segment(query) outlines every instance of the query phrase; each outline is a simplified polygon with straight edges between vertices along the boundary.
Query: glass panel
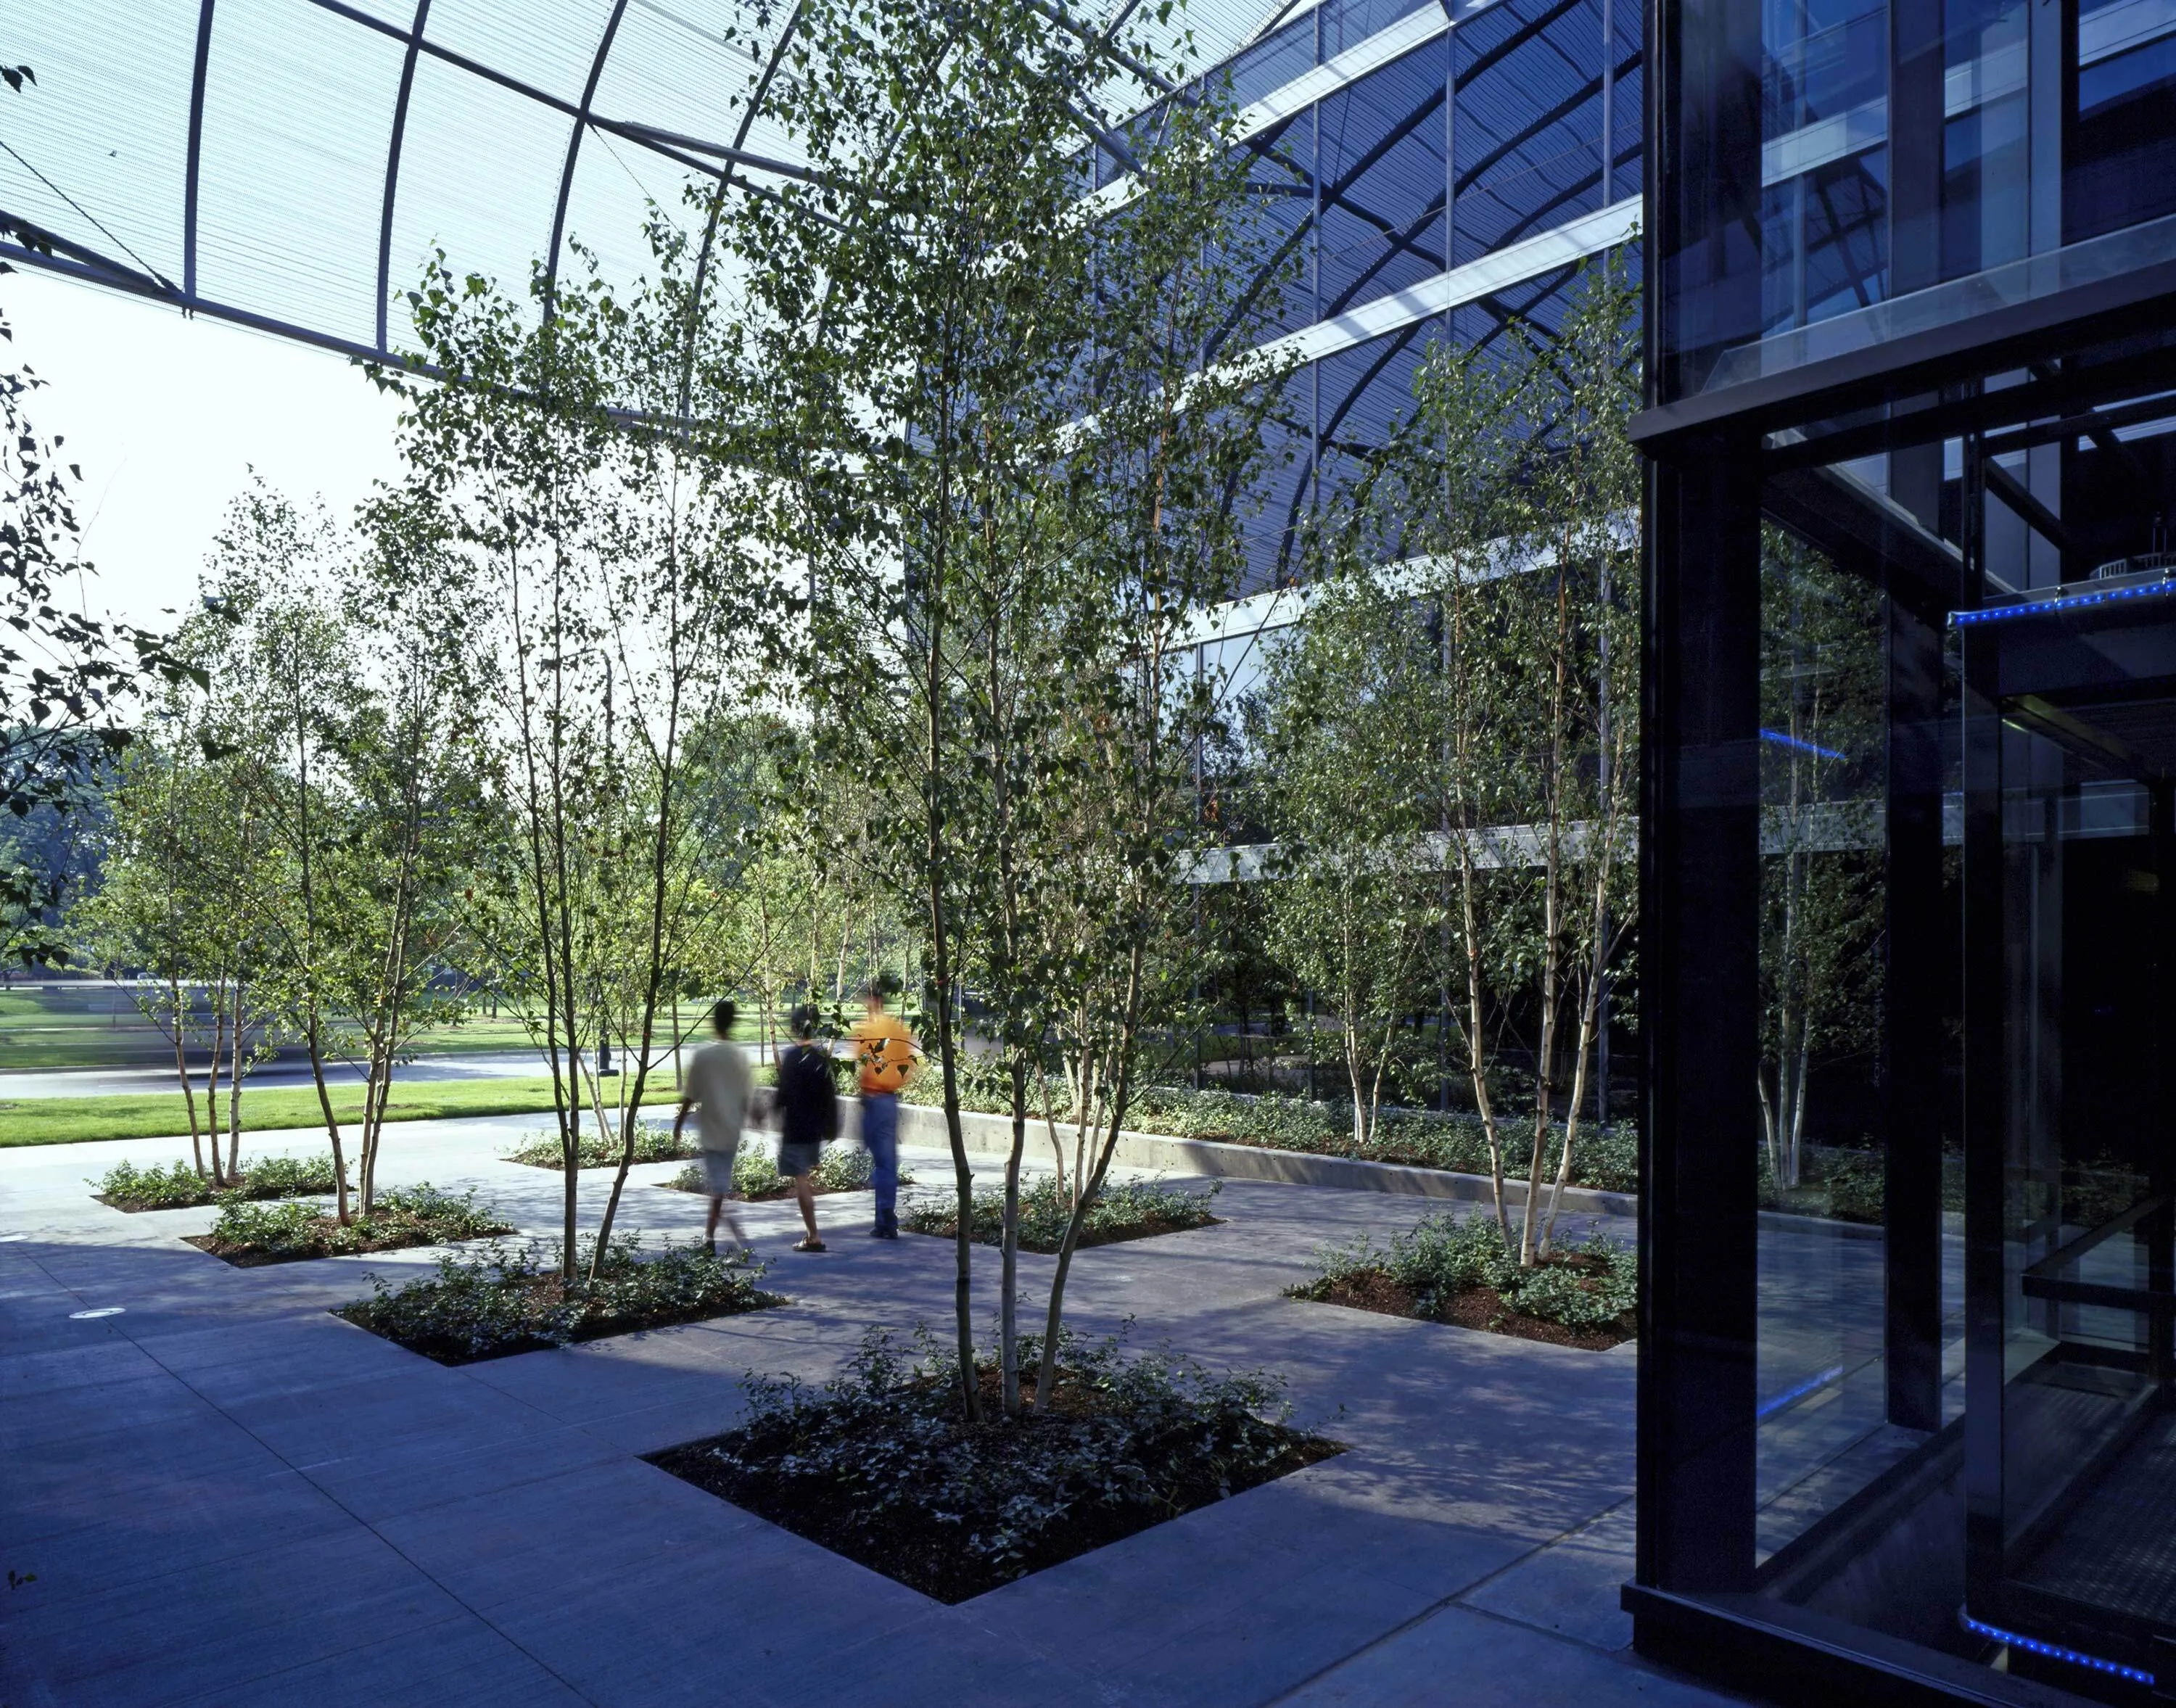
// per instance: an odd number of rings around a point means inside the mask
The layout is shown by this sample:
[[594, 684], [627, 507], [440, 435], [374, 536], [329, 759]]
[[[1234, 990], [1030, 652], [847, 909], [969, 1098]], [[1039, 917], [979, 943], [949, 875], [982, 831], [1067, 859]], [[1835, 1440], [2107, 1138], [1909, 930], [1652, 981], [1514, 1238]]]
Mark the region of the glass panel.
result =
[[2064, 239], [2071, 242], [2176, 211], [2176, 7], [2163, 0], [2090, 0], [2080, 8], [2076, 113], [2064, 143]]
[[2007, 1089], [2004, 1210], [2002, 1541], [2008, 1572], [2024, 1585], [2168, 1625], [2176, 1624], [2176, 1539], [2166, 1522], [2173, 1434], [2168, 1415], [2171, 1131], [2157, 1060], [2170, 1022], [2167, 892], [2176, 892], [2171, 771], [2176, 768], [2176, 612], [2166, 597], [2122, 605], [2028, 607], [2003, 618], [1991, 671], [2001, 691], [2000, 797]]
[[2029, 9], [2024, 0], [1949, 0], [1945, 11], [1941, 274], [1950, 279], [2015, 260], [2028, 253], [2030, 235]]
[[1614, 174], [1603, 198], [1605, 203], [1641, 193], [1639, 161], [1643, 145], [1645, 71], [1641, 8], [1631, 0], [1610, 0], [1613, 45], [1613, 86], [1612, 93]]
[[1760, 753], [1762, 796], [1760, 1153], [1764, 1206], [1759, 1235], [1758, 1557], [1765, 1559], [1925, 1437], [1885, 1425], [1881, 1122], [1876, 1064], [1880, 1041], [1885, 614], [1880, 589], [1846, 573], [1798, 537], [1771, 525], [1764, 533], [1761, 572], [1762, 681]]
[[[0, 204], [17, 215], [127, 267], [182, 282], [182, 217], [190, 90], [199, 13], [197, 8], [141, 6], [133, 0], [79, 0], [67, 6], [10, 8], [7, 61], [30, 63], [38, 82], [22, 95], [8, 95], [8, 150], [0, 152]], [[128, 117], [128, 147], [116, 146], [116, 115]], [[223, 77], [226, 68], [214, 62], [212, 74]]]
[[326, 12], [265, 0], [228, 0], [216, 8], [201, 139], [197, 285], [204, 296], [367, 345], [376, 341], [378, 266], [388, 145], [403, 55], [401, 45]]
[[1321, 138], [1319, 163], [1323, 197], [1321, 313], [1325, 318], [1445, 270], [1443, 213], [1448, 182], [1445, 96], [1449, 54], [1448, 42], [1439, 39], [1320, 104], [1317, 111]]
[[1316, 24], [1312, 14], [1297, 19], [1234, 57], [1227, 65], [1232, 101], [1243, 106], [1297, 79], [1313, 68], [1316, 59]]
[[1567, 6], [1542, 0], [1504, 0], [1463, 22], [1453, 35], [1456, 80], [1454, 264], [1461, 265], [1508, 243], [1554, 226], [1600, 205], [1602, 151], [1601, 9], [1597, 0]]
[[1437, 6], [1437, 0], [1325, 0], [1319, 10], [1321, 30], [1321, 57], [1326, 61], [1369, 38], [1412, 12]]
[[1762, 272], [1764, 327], [1771, 334], [1870, 304], [1886, 295], [1888, 18], [1885, 0], [1830, 0], [1811, 6], [1798, 0], [1770, 0], [1764, 12]]
[[[579, 103], [612, 9], [611, 0], [574, 0], [545, 9], [521, 4], [516, 0], [433, 0], [425, 28], [432, 41], [563, 101]], [[704, 0], [677, 0], [681, 9], [692, 12], [726, 9]], [[642, 8], [632, 8], [623, 14], [622, 29], [640, 15]]]

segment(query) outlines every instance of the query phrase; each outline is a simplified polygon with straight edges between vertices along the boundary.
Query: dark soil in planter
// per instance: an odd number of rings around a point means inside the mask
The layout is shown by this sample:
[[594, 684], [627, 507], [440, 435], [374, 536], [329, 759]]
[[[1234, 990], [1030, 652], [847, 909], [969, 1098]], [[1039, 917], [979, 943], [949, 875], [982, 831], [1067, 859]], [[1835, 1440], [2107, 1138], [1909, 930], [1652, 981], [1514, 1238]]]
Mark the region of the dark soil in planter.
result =
[[[460, 1365], [781, 1306], [792, 1301], [757, 1286], [766, 1265], [714, 1255], [702, 1246], [688, 1244], [645, 1255], [631, 1239], [617, 1238], [596, 1282], [579, 1281], [570, 1292], [560, 1279], [557, 1243], [536, 1241], [511, 1252], [503, 1248], [442, 1259], [437, 1274], [395, 1289], [373, 1276], [374, 1294], [333, 1314], [443, 1364]], [[590, 1250], [578, 1248], [577, 1271], [585, 1278], [590, 1270]]]
[[[1112, 1349], [1067, 1361], [1049, 1415], [1001, 1419], [996, 1370], [982, 1371], [980, 1390], [991, 1420], [975, 1426], [961, 1421], [957, 1382], [925, 1363], [911, 1379], [887, 1352], [869, 1363], [871, 1338], [857, 1369], [817, 1399], [780, 1384], [754, 1384], [752, 1421], [733, 1432], [649, 1455], [654, 1464], [735, 1504], [941, 1602], [956, 1603], [1339, 1454], [1343, 1445], [1258, 1416], [1276, 1388], [1254, 1379], [1210, 1379], [1194, 1368], [1152, 1358], [1127, 1366]], [[1031, 1390], [1033, 1363], [1022, 1357]]]
[[1524, 1314], [1506, 1306], [1495, 1288], [1480, 1285], [1437, 1299], [1433, 1313], [1423, 1313], [1414, 1290], [1379, 1270], [1355, 1272], [1322, 1284], [1320, 1290], [1308, 1296], [1314, 1301], [1421, 1320], [1442, 1322], [1555, 1345], [1594, 1351], [1608, 1350], [1635, 1337], [1637, 1326], [1628, 1314], [1607, 1329], [1571, 1327]]

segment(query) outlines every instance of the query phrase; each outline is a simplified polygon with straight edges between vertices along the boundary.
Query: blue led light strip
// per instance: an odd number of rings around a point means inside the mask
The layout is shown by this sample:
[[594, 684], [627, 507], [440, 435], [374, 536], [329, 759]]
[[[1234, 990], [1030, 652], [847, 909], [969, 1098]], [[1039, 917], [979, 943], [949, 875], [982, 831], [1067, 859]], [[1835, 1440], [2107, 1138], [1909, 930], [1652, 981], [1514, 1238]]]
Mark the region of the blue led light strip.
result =
[[1776, 1395], [1758, 1407], [1756, 1420], [1764, 1420], [1842, 1377], [1845, 1367], [1840, 1365], [1828, 1368], [1809, 1379]]
[[1967, 626], [2012, 618], [2065, 612], [2114, 602], [2176, 596], [2176, 577], [2166, 577], [2152, 583], [2064, 595], [2034, 601], [1950, 612], [1949, 621], [1954, 626]]
[[1841, 761], [1847, 757], [1841, 753], [1824, 748], [1809, 741], [1792, 736], [1784, 732], [1763, 727], [1759, 732], [1761, 740], [1825, 759]]
[[1960, 1623], [1973, 1632], [2005, 1645], [2150, 1687], [2156, 1685], [2157, 1675], [2141, 1669], [2093, 1656], [1988, 1624], [1960, 1610]]

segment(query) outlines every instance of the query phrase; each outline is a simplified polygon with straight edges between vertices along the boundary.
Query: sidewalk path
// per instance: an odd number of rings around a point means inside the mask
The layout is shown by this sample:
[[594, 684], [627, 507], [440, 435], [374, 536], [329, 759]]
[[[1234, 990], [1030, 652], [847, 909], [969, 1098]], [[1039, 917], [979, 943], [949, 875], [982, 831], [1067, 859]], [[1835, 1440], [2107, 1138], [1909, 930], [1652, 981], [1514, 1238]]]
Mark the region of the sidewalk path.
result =
[[[449, 1370], [327, 1314], [369, 1286], [427, 1270], [425, 1252], [237, 1270], [181, 1243], [211, 1211], [124, 1216], [93, 1202], [82, 1180], [119, 1160], [167, 1161], [170, 1139], [0, 1152], [0, 1564], [36, 1579], [0, 1600], [0, 1699], [17, 1708], [164, 1705], [1053, 1705], [1053, 1708], [1253, 1708], [1254, 1704], [1706, 1705], [1730, 1700], [1633, 1658], [1615, 1590], [1629, 1569], [1633, 1352], [1593, 1354], [1281, 1298], [1319, 1242], [1405, 1227], [1415, 1206], [1379, 1195], [1243, 1181], [1224, 1186], [1216, 1227], [1081, 1253], [1071, 1294], [1075, 1325], [1171, 1345], [1218, 1366], [1266, 1368], [1287, 1377], [1297, 1417], [1350, 1444], [1345, 1455], [958, 1606], [946, 1607], [666, 1476], [636, 1455], [731, 1425], [748, 1369], [825, 1378], [866, 1327], [947, 1319], [951, 1248], [937, 1239], [861, 1239], [865, 1198], [819, 1199], [831, 1254], [794, 1255], [790, 1203], [747, 1212], [787, 1308]], [[559, 1178], [498, 1160], [535, 1118], [413, 1123], [387, 1141], [388, 1176], [477, 1187], [525, 1228], [552, 1225]], [[624, 1214], [653, 1232], [699, 1229], [703, 1200], [655, 1188], [666, 1164], [639, 1170]], [[1022, 1259], [1031, 1298], [1047, 1283], [1049, 1259]], [[299, 1134], [258, 1136], [263, 1150], [314, 1147]], [[978, 1267], [981, 1309], [993, 1312], [992, 1260]], [[941, 1158], [909, 1153], [924, 1182], [941, 1176]]]

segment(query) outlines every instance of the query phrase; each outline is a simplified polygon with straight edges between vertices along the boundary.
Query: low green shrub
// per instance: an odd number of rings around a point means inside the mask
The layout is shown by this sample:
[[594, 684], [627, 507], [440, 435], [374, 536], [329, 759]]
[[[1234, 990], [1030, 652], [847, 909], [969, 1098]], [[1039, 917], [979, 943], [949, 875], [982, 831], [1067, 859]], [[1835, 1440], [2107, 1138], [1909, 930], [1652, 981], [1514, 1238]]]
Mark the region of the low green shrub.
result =
[[[873, 1157], [859, 1144], [845, 1143], [826, 1145], [813, 1173], [814, 1189], [820, 1194], [868, 1190], [873, 1182]], [[781, 1197], [792, 1190], [790, 1178], [780, 1172], [772, 1149], [745, 1143], [735, 1157], [734, 1188], [745, 1199], [758, 1200]], [[664, 1183], [678, 1190], [701, 1193], [708, 1191], [706, 1173], [698, 1161]], [[900, 1184], [912, 1184], [912, 1175], [902, 1172]]]
[[[638, 1123], [634, 1158], [635, 1163], [679, 1161], [695, 1156], [699, 1150], [691, 1134], [676, 1140], [670, 1125], [646, 1121]], [[544, 1132], [530, 1136], [503, 1160], [541, 1168], [563, 1172], [565, 1154], [558, 1133]], [[623, 1146], [619, 1136], [600, 1134], [586, 1121], [579, 1137], [579, 1167], [583, 1169], [617, 1167], [622, 1160]]]
[[[1066, 1342], [1052, 1411], [976, 1427], [962, 1422], [957, 1359], [922, 1331], [911, 1352], [871, 1330], [840, 1376], [819, 1391], [791, 1379], [750, 1379], [748, 1421], [727, 1433], [651, 1456], [662, 1468], [933, 1597], [954, 1603], [1331, 1455], [1339, 1446], [1292, 1428], [1280, 1384], [1261, 1374], [1212, 1374], [1199, 1364], [1164, 1353], [1127, 1357], [1116, 1343]], [[996, 1371], [981, 1359], [976, 1374], [995, 1414]], [[1040, 1354], [1035, 1337], [1021, 1337], [1024, 1368]]]
[[465, 1363], [617, 1334], [726, 1315], [787, 1303], [757, 1286], [766, 1266], [740, 1254], [715, 1254], [699, 1244], [671, 1245], [645, 1254], [632, 1235], [612, 1240], [594, 1282], [587, 1279], [596, 1251], [593, 1236], [581, 1240], [575, 1253], [579, 1281], [569, 1289], [559, 1277], [560, 1244], [547, 1239], [441, 1257], [435, 1275], [395, 1288], [373, 1276], [373, 1294], [335, 1313], [350, 1321], [445, 1364]]
[[177, 1160], [166, 1169], [136, 1167], [126, 1162], [115, 1165], [104, 1176], [86, 1181], [96, 1189], [96, 1195], [114, 1208], [133, 1212], [206, 1205], [229, 1196], [251, 1200], [335, 1194], [339, 1187], [330, 1154], [311, 1156], [258, 1158], [242, 1166], [238, 1184], [229, 1189], [216, 1188], [187, 1161]]
[[246, 1265], [445, 1243], [511, 1232], [487, 1207], [477, 1205], [473, 1189], [457, 1196], [425, 1183], [378, 1194], [369, 1216], [357, 1216], [345, 1227], [322, 1205], [296, 1201], [265, 1204], [236, 1194], [220, 1197], [220, 1213], [209, 1233], [193, 1243], [232, 1262]]
[[[1167, 1187], [1154, 1183], [1107, 1183], [1090, 1206], [1078, 1244], [1083, 1248], [1213, 1225], [1216, 1220], [1209, 1208], [1222, 1184], [1214, 1181], [1200, 1189]], [[1020, 1243], [1021, 1249], [1046, 1254], [1058, 1253], [1071, 1215], [1071, 1205], [1056, 1178], [1046, 1176], [1022, 1186], [1020, 1197]], [[911, 1231], [947, 1237], [957, 1236], [957, 1198], [949, 1195], [927, 1199], [910, 1205], [902, 1215], [902, 1226]], [[1004, 1197], [1001, 1187], [977, 1189], [972, 1200], [971, 1237], [977, 1243], [995, 1247], [1002, 1243]]]
[[1521, 1268], [1489, 1215], [1477, 1212], [1462, 1216], [1449, 1211], [1429, 1217], [1381, 1247], [1365, 1237], [1348, 1246], [1325, 1248], [1316, 1254], [1316, 1276], [1287, 1291], [1293, 1298], [1330, 1299], [1368, 1278], [1379, 1276], [1412, 1293], [1414, 1315], [1442, 1319], [1456, 1296], [1487, 1287], [1509, 1311], [1577, 1330], [1622, 1327], [1637, 1303], [1637, 1265], [1635, 1250], [1599, 1232], [1533, 1269]]

